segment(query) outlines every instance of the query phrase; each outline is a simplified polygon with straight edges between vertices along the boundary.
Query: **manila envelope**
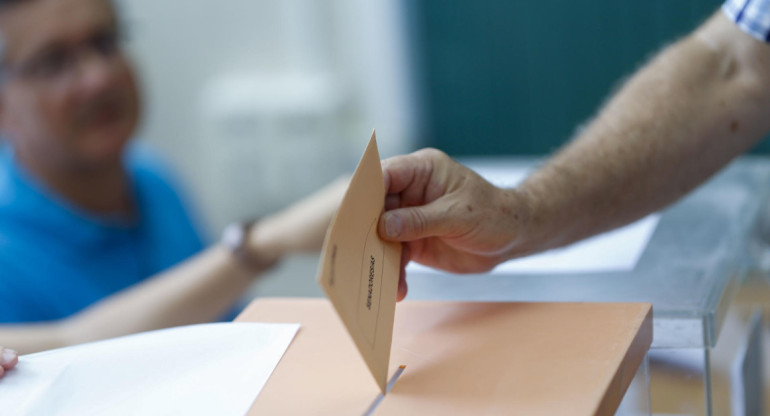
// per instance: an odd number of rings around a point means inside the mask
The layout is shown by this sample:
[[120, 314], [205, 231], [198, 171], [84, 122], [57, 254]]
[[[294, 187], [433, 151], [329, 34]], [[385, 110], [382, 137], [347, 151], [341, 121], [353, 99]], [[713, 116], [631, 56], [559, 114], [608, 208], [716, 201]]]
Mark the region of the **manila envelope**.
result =
[[367, 147], [352, 178], [348, 189], [327, 233], [322, 252], [318, 276], [318, 281], [333, 305], [382, 392], [386, 389], [400, 265], [401, 244], [382, 241], [378, 235], [378, 222], [383, 211], [386, 191], [374, 131]]

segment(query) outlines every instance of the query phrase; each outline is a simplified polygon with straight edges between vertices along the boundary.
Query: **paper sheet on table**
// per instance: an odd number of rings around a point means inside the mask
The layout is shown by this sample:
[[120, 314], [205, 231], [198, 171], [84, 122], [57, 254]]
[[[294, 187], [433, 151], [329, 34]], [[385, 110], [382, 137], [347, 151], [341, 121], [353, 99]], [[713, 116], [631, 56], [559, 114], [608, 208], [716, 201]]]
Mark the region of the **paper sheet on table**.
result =
[[275, 368], [297, 332], [300, 324], [217, 323], [166, 329], [22, 356], [17, 367], [7, 373], [0, 384], [0, 413], [31, 416], [80, 415], [240, 415], [245, 414]]
[[[512, 274], [588, 273], [628, 271], [633, 270], [652, 236], [660, 218], [660, 214], [653, 214], [627, 226], [587, 239], [564, 248], [556, 249], [535, 255], [502, 263], [491, 272], [494, 274]], [[504, 187], [513, 187], [522, 181], [528, 174], [528, 170], [513, 168], [490, 168], [469, 164], [472, 169], [493, 184]], [[407, 273], [440, 272], [427, 267], [411, 262], [407, 268]]]
[[386, 192], [375, 134], [373, 133], [324, 241], [318, 277], [318, 281], [337, 311], [382, 392], [386, 389], [400, 266], [401, 244], [382, 241], [379, 237], [377, 227], [380, 216], [383, 211]]

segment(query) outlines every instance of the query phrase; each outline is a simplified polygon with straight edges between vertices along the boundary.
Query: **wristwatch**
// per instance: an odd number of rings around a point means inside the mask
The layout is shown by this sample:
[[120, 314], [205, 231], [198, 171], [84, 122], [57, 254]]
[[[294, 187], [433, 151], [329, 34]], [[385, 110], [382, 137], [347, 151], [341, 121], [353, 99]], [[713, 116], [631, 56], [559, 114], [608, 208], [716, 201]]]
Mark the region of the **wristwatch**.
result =
[[252, 271], [259, 272], [269, 269], [277, 263], [277, 260], [271, 260], [262, 258], [258, 255], [252, 252], [249, 247], [249, 238], [253, 229], [259, 221], [257, 220], [230, 224], [224, 230], [222, 235], [221, 242], [224, 246], [229, 248], [234, 256], [240, 264]]

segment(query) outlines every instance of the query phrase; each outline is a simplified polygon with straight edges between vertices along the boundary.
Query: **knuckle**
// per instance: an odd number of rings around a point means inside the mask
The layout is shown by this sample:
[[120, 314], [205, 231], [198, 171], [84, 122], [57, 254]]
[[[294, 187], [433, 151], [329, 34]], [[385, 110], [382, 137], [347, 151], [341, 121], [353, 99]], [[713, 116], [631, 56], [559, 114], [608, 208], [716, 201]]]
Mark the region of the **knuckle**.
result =
[[444, 160], [449, 158], [444, 152], [435, 148], [425, 148], [415, 152], [415, 154], [427, 159], [438, 160]]
[[419, 235], [425, 235], [429, 230], [429, 221], [426, 215], [422, 210], [417, 209], [412, 211], [412, 216], [411, 214], [412, 222], [412, 228], [415, 233]]

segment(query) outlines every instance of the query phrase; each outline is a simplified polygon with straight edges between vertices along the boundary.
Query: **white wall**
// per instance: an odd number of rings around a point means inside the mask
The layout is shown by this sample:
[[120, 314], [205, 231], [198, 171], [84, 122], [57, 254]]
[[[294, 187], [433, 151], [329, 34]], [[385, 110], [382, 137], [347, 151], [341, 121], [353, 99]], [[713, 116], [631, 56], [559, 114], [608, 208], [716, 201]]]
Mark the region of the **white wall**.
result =
[[276, 210], [354, 167], [373, 127], [377, 129], [382, 157], [410, 151], [415, 138], [415, 107], [412, 100], [400, 2], [383, 0], [232, 0], [215, 2], [210, 0], [123, 0], [118, 2], [128, 27], [130, 46], [144, 83], [145, 115], [141, 136], [166, 153], [183, 176], [215, 233], [227, 222]]

